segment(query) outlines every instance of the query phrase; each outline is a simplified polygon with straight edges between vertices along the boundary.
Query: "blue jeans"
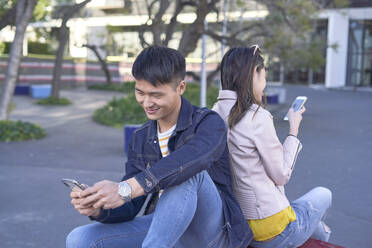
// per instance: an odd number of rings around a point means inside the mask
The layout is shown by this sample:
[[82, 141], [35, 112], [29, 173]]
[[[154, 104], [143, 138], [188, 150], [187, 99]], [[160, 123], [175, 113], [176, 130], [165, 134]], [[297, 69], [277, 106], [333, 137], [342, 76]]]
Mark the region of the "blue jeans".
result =
[[75, 228], [68, 236], [66, 242], [66, 248], [132, 248], [141, 247], [145, 248], [150, 247], [154, 248], [185, 247], [226, 247], [228, 243], [227, 235], [223, 227], [224, 226], [222, 202], [218, 191], [212, 180], [207, 172], [203, 171], [181, 184], [167, 189], [163, 193], [158, 202], [154, 214], [138, 217], [131, 221], [114, 224], [109, 224], [95, 223]]
[[332, 195], [331, 191], [326, 188], [318, 187], [312, 190], [298, 199], [292, 202], [291, 206], [296, 214], [296, 220], [288, 225], [284, 231], [272, 240], [259, 242], [260, 241], [254, 241], [249, 245], [256, 248], [289, 248], [301, 246], [303, 244], [311, 237], [323, 241], [328, 241], [330, 235], [330, 231], [325, 229], [323, 220], [328, 209], [331, 207]]

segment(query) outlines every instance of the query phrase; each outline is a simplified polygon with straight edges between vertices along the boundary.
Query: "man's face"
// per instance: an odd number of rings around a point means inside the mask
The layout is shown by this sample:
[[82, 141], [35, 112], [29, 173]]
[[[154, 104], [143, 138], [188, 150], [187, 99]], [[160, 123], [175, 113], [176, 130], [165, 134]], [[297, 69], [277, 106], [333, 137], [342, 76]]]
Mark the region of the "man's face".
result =
[[152, 84], [145, 80], [136, 80], [135, 89], [135, 93], [137, 102], [143, 107], [148, 119], [153, 120], [165, 120], [177, 111], [181, 103], [181, 96], [184, 91], [186, 86], [184, 81], [181, 81], [177, 86], [173, 83], [165, 84], [158, 84], [155, 88]]

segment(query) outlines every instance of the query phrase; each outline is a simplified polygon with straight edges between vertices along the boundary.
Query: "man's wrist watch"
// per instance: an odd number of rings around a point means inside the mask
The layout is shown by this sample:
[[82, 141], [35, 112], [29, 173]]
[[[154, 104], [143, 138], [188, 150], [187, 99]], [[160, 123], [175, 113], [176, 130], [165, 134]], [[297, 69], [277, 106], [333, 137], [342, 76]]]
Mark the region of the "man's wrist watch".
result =
[[118, 192], [122, 199], [126, 202], [130, 202], [131, 200], [131, 194], [132, 190], [130, 186], [127, 182], [123, 181], [124, 182], [120, 182], [118, 188]]

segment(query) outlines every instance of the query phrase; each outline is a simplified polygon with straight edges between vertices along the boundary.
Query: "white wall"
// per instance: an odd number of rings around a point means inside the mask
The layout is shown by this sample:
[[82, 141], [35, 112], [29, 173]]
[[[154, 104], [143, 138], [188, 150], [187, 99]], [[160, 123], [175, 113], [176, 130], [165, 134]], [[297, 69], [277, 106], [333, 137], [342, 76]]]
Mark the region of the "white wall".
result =
[[[341, 13], [335, 11], [329, 15], [328, 22], [328, 34], [327, 43], [329, 47], [327, 48], [326, 73], [325, 86], [329, 88], [336, 87], [340, 87], [345, 86], [346, 82], [347, 60], [348, 33], [349, 29], [349, 20], [348, 16]], [[330, 46], [337, 43], [337, 48], [335, 49]]]
[[350, 19], [357, 20], [372, 19], [372, 8], [347, 8], [349, 9], [327, 10], [320, 14], [319, 18], [328, 18], [328, 34], [327, 43], [328, 45], [337, 44], [337, 48], [336, 50], [330, 47], [327, 49], [326, 68], [326, 76], [325, 83], [326, 87], [330, 88], [335, 87], [342, 87], [346, 85], [347, 75], [347, 61], [349, 30], [349, 23]]

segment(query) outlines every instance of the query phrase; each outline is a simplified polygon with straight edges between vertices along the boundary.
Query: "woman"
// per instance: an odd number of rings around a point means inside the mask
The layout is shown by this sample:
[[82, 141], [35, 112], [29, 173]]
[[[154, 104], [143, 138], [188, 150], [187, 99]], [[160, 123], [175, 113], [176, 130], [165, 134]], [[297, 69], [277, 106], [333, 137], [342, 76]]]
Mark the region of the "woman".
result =
[[332, 195], [328, 189], [320, 187], [315, 188], [300, 198], [290, 203], [285, 195], [283, 186], [289, 181], [298, 154], [303, 146], [297, 137], [300, 124], [305, 107], [296, 112], [289, 110], [289, 133], [282, 146], [277, 136], [271, 114], [261, 106], [263, 91], [266, 85], [264, 62], [257, 45], [249, 48], [232, 48], [224, 56], [221, 65], [221, 75], [222, 89], [219, 93], [218, 100], [213, 109], [223, 118], [228, 128], [228, 145], [230, 156], [234, 191], [244, 214], [254, 234], [254, 240], [251, 244], [252, 247], [296, 247], [302, 245], [310, 237], [327, 241], [330, 235], [330, 230], [322, 221], [326, 211], [330, 207]]

